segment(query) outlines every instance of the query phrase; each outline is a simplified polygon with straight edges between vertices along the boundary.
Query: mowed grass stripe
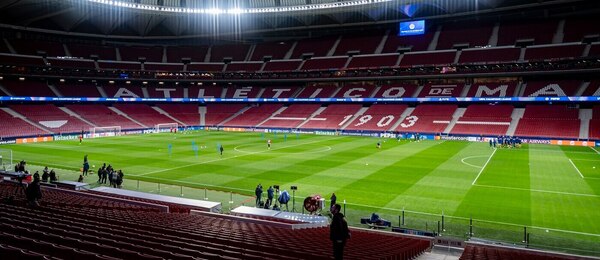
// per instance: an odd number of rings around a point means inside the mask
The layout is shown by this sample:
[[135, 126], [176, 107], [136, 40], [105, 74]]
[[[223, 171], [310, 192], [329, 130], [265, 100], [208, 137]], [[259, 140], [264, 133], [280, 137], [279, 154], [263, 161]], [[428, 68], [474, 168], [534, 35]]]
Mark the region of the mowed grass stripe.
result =
[[[428, 143], [416, 143], [389, 141], [383, 144], [382, 149], [376, 149], [373, 141], [363, 149], [354, 149], [360, 152], [360, 156], [355, 156], [355, 153], [349, 151], [341, 156], [340, 164], [336, 167], [330, 168], [323, 168], [293, 182], [288, 182], [284, 184], [284, 188], [293, 185], [297, 185], [302, 188], [298, 192], [299, 196], [305, 196], [318, 194], [329, 197], [332, 192], [336, 192], [341, 188], [354, 182], [359, 181], [365, 177], [402, 159], [412, 155], [435, 144], [434, 142]], [[303, 164], [301, 170], [310, 171], [311, 165]], [[357, 203], [355, 200], [348, 203]], [[370, 199], [376, 199], [371, 197]]]
[[[224, 184], [225, 186], [240, 187], [255, 187], [258, 183], [271, 184], [279, 184], [290, 183], [322, 171], [336, 168], [348, 162], [350, 156], [355, 159], [371, 155], [375, 146], [376, 141], [372, 139], [360, 139], [352, 138], [342, 142], [331, 145], [332, 150], [326, 153], [320, 154], [310, 154], [298, 156], [289, 159], [291, 163], [280, 167], [273, 167], [273, 164], [266, 162], [262, 164], [262, 171], [258, 170], [253, 173], [248, 174], [242, 179]], [[286, 190], [288, 185], [282, 185]], [[280, 157], [273, 160], [280, 160]], [[301, 186], [299, 183], [295, 185]]]
[[346, 198], [350, 201], [359, 204], [368, 204], [369, 200], [375, 206], [383, 207], [417, 182], [447, 160], [446, 154], [454, 154], [458, 152], [469, 144], [465, 142], [425, 142], [419, 144], [426, 145], [432, 145], [425, 149], [408, 157], [401, 159], [390, 165], [374, 172], [363, 178], [341, 188], [335, 193], [340, 197]]
[[583, 227], [579, 221], [572, 218], [573, 214], [577, 215], [582, 219], [592, 219], [593, 214], [600, 220], [600, 215], [594, 213], [588, 214], [585, 205], [594, 204], [600, 202], [600, 198], [587, 196], [582, 196], [544, 192], [540, 192], [537, 190], [578, 193], [581, 194], [593, 194], [593, 192], [587, 184], [578, 174], [571, 164], [568, 155], [577, 156], [582, 156], [582, 153], [575, 153], [568, 149], [569, 153], [564, 153], [560, 146], [543, 146], [545, 149], [536, 149], [541, 145], [529, 145], [532, 149], [529, 154], [531, 191], [531, 207], [532, 225], [537, 226], [548, 226], [557, 227], [561, 229], [585, 232], [592, 230], [598, 231], [596, 223]]
[[[487, 186], [480, 186], [476, 185], [472, 186], [453, 215], [463, 217], [472, 217], [476, 219], [482, 219], [501, 222], [515, 223], [521, 225], [531, 225], [531, 200], [530, 189], [529, 162], [529, 152], [526, 147], [519, 149], [498, 149], [478, 180], [477, 184]], [[511, 187], [520, 188], [524, 190], [504, 189], [500, 187]]]
[[[228, 153], [224, 153], [223, 157], [200, 161], [200, 162], [177, 166], [178, 167], [167, 168], [143, 174], [141, 175], [154, 175], [164, 173], [169, 174], [176, 171], [181, 172], [186, 172], [186, 170], [201, 170], [196, 173], [208, 172], [222, 171], [233, 167], [237, 167], [239, 171], [243, 172], [244, 171], [243, 167], [248, 164], [271, 159], [279, 157], [277, 154], [269, 154], [270, 151], [288, 149], [299, 146], [306, 146], [317, 145], [320, 143], [331, 141], [333, 139], [344, 139], [344, 137], [329, 137], [325, 138], [321, 138], [316, 140], [312, 139], [308, 141], [298, 141], [290, 142], [278, 148], [275, 148], [267, 151], [266, 144], [263, 151], [252, 153], [243, 153], [237, 152], [232, 148]], [[211, 168], [214, 168], [214, 171], [211, 171]], [[216, 165], [217, 168], [212, 167]], [[236, 163], [232, 163], [233, 160]]]
[[[474, 143], [470, 143], [436, 168], [398, 196], [384, 207], [389, 208], [404, 208], [407, 210], [440, 214], [443, 211], [447, 215], [453, 215], [470, 189], [472, 180], [478, 173], [480, 169], [464, 163], [462, 159], [466, 158], [470, 158], [469, 163], [482, 167], [494, 150], [484, 143]], [[433, 207], [437, 211], [430, 212]]]

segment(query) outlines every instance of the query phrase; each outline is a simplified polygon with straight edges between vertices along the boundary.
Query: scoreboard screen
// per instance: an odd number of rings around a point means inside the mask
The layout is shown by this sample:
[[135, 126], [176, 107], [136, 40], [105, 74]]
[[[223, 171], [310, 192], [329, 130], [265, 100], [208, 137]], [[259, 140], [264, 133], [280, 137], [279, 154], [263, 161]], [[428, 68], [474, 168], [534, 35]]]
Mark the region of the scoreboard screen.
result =
[[418, 21], [401, 22], [399, 25], [399, 36], [406, 36], [421, 35], [425, 34], [425, 20], [416, 20]]

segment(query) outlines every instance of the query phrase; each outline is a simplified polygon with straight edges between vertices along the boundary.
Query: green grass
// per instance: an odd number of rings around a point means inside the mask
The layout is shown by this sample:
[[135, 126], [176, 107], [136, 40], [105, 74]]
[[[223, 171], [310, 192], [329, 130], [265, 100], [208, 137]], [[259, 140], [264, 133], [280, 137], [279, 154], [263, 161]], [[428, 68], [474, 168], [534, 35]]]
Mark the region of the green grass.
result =
[[[137, 180], [143, 181], [140, 190], [158, 193], [157, 183], [162, 183], [161, 193], [179, 197], [183, 185], [187, 190], [183, 193], [202, 200], [205, 189], [236, 192], [234, 206], [252, 203], [253, 188], [260, 182], [264, 186], [277, 184], [284, 188], [297, 185], [297, 209], [305, 196], [320, 194], [328, 198], [333, 191], [337, 194], [339, 203], [346, 201], [346, 214], [351, 224], [358, 225], [360, 218], [376, 212], [398, 225], [404, 208], [405, 227], [435, 231], [444, 214], [444, 235], [465, 238], [469, 235], [469, 219], [473, 218], [473, 237], [498, 240], [508, 243], [522, 244], [524, 226], [528, 229], [532, 246], [589, 254], [600, 255], [600, 171], [600, 153], [586, 147], [565, 147], [541, 145], [526, 145], [519, 149], [499, 149], [494, 152], [486, 143], [476, 143], [452, 141], [431, 141], [415, 142], [387, 140], [379, 150], [374, 146], [379, 139], [362, 137], [289, 135], [285, 141], [283, 134], [265, 136], [275, 142], [269, 151], [260, 133], [201, 132], [186, 135], [158, 134], [92, 139], [85, 140], [81, 146], [77, 141], [67, 141], [5, 146], [0, 148], [13, 150], [15, 160], [25, 159], [31, 164], [59, 168], [63, 179], [77, 179], [76, 171], [81, 167], [84, 154], [88, 154], [90, 162], [98, 168], [103, 162], [110, 163], [117, 169], [122, 169], [127, 180], [126, 188], [137, 189]], [[227, 209], [230, 193], [211, 192], [212, 200], [222, 201]], [[207, 148], [200, 149], [199, 156], [195, 156], [191, 145], [192, 141]], [[217, 151], [217, 144], [222, 144], [226, 150], [221, 158]], [[173, 145], [172, 155], [168, 153], [168, 143]], [[92, 183], [97, 177], [89, 177]]]

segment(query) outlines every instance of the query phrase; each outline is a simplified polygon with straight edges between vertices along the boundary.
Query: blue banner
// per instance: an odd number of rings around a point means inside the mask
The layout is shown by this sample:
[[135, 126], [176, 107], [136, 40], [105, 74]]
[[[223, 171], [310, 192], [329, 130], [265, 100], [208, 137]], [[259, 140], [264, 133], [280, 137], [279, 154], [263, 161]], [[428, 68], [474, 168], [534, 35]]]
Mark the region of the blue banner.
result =
[[600, 101], [600, 96], [556, 97], [436, 97], [414, 98], [315, 98], [109, 98], [87, 97], [34, 97], [12, 96], [0, 96], [0, 102], [118, 102], [161, 102], [184, 103], [232, 103], [239, 102], [262, 103], [294, 102], [317, 103], [346, 103], [379, 102], [406, 103], [413, 102], [447, 103], [460, 102], [596, 102]]

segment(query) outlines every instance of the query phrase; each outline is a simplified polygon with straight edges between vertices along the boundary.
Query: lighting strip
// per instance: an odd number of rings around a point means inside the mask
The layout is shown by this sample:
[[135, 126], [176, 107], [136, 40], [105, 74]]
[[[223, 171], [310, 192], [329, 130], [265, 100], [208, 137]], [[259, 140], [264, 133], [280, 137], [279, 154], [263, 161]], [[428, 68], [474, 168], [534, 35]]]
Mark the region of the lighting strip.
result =
[[280, 7], [250, 8], [246, 9], [235, 8], [229, 9], [212, 8], [208, 9], [198, 8], [190, 8], [172, 7], [152, 5], [143, 4], [109, 0], [86, 0], [89, 2], [127, 8], [141, 10], [174, 13], [203, 14], [209, 14], [213, 15], [226, 14], [238, 15], [243, 14], [274, 13], [287, 12], [306, 11], [337, 8], [357, 6], [374, 4], [395, 1], [393, 0], [363, 0], [339, 2], [330, 3], [314, 4], [294, 6]]

